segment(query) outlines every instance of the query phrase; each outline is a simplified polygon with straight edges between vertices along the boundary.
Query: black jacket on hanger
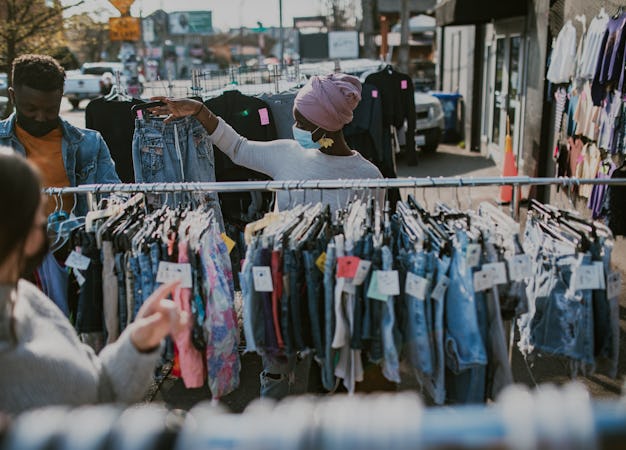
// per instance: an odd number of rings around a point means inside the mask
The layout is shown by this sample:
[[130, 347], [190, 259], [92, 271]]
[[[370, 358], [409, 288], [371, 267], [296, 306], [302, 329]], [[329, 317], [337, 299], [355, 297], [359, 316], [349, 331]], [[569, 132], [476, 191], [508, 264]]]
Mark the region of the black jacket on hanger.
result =
[[362, 89], [361, 100], [354, 111], [353, 120], [343, 128], [344, 135], [349, 146], [360, 153], [382, 170], [384, 160], [383, 157], [383, 134], [382, 103], [378, 88], [376, 86], [368, 84], [363, 84]]
[[406, 74], [396, 71], [389, 65], [383, 69], [366, 77], [365, 83], [374, 85], [379, 89], [382, 101], [383, 119], [383, 125], [386, 126], [392, 125], [398, 129], [401, 129], [406, 119], [407, 124], [406, 137], [406, 147], [407, 157], [409, 164], [415, 164], [417, 160], [417, 155], [415, 147], [415, 123], [416, 119], [414, 93], [414, 86], [410, 77]]
[[[205, 101], [205, 105], [213, 112], [224, 120], [238, 133], [252, 141], [269, 141], [277, 139], [276, 125], [270, 107], [266, 102], [256, 97], [244, 95], [237, 90], [226, 91], [220, 96]], [[216, 174], [217, 181], [244, 181], [252, 179], [257, 179], [261, 180], [268, 179], [266, 175], [256, 172], [233, 163], [221, 150], [215, 154]]]
[[[205, 105], [214, 113], [219, 116], [237, 132], [251, 141], [269, 141], [277, 139], [276, 125], [269, 105], [258, 97], [248, 96], [236, 90], [226, 91], [221, 95], [205, 101]], [[223, 193], [219, 194], [222, 204], [222, 211], [225, 218], [237, 221], [248, 222], [256, 220], [255, 214], [262, 214], [268, 211], [271, 200], [271, 193], [265, 193], [254, 196], [250, 193]], [[234, 181], [265, 180], [269, 179], [266, 175], [241, 166], [237, 165], [219, 149], [215, 153], [215, 172], [217, 181]], [[250, 205], [254, 206], [255, 212], [250, 211]]]
[[130, 110], [133, 105], [143, 103], [140, 99], [133, 99], [129, 101], [106, 100], [102, 96], [89, 102], [85, 111], [86, 128], [92, 129], [100, 132], [108, 147], [115, 164], [116, 171], [122, 183], [135, 183], [132, 157], [132, 143], [135, 126], [135, 113]]

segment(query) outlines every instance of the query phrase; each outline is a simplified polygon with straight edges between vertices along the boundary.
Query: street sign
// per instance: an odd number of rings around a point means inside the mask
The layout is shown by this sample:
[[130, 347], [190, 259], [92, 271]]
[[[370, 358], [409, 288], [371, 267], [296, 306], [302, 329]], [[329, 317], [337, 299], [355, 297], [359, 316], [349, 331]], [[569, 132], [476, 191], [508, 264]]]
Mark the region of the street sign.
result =
[[129, 12], [131, 6], [134, 2], [134, 0], [109, 0], [112, 5], [119, 10], [122, 15], [127, 15]]
[[109, 18], [109, 35], [111, 41], [139, 41], [141, 37], [141, 32], [140, 19], [131, 17]]

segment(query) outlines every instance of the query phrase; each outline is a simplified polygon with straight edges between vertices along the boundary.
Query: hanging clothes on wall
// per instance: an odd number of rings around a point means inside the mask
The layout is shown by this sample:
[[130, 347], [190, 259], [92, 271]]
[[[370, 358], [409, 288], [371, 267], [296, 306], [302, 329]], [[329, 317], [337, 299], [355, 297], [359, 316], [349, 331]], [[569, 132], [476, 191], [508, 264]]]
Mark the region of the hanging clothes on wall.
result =
[[100, 97], [89, 102], [85, 110], [85, 124], [86, 128], [97, 130], [101, 133], [109, 149], [115, 164], [115, 170], [123, 183], [133, 183], [135, 178], [132, 155], [132, 146], [135, 123], [135, 114], [131, 109], [133, 105], [137, 105], [143, 102], [138, 99], [128, 98], [118, 95], [113, 98], [105, 97]]
[[602, 43], [607, 26], [609, 17], [603, 10], [598, 15], [593, 18], [590, 24], [584, 39], [583, 52], [578, 62], [577, 77], [587, 80], [592, 79], [595, 74]]
[[626, 55], [626, 12], [621, 11], [619, 15], [609, 18], [603, 40], [601, 44], [592, 90], [593, 95], [594, 105], [600, 106], [603, 98], [606, 87], [610, 85], [623, 92], [625, 72], [624, 67]]
[[576, 44], [576, 30], [571, 21], [572, 20], [568, 20], [559, 33], [553, 47], [551, 58], [547, 74], [547, 79], [551, 82], [557, 84], [569, 82], [574, 72], [577, 51]]

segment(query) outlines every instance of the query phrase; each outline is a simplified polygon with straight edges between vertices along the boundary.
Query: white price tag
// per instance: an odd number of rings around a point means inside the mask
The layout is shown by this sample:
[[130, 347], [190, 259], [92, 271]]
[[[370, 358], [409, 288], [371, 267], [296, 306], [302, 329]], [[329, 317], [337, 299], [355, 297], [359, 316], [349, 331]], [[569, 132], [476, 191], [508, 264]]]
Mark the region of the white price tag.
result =
[[578, 266], [572, 276], [571, 284], [573, 284], [573, 290], [579, 290], [600, 289], [599, 285], [600, 286], [598, 274], [596, 266], [592, 265]]
[[371, 266], [371, 262], [366, 260], [361, 259], [358, 266], [357, 271], [351, 283], [356, 286], [363, 284], [369, 272]]
[[253, 272], [253, 279], [255, 291], [260, 292], [273, 292], [273, 284], [272, 280], [270, 267], [266, 266], [256, 266], [252, 268]]
[[431, 293], [431, 298], [437, 301], [443, 301], [445, 297], [446, 292], [450, 282], [450, 278], [443, 276], [439, 281], [433, 290], [432, 295]]
[[473, 277], [474, 279], [474, 288], [475, 292], [480, 292], [484, 291], [493, 287], [492, 272], [488, 271], [481, 270], [474, 273]]
[[409, 272], [407, 275], [405, 286], [405, 292], [419, 300], [424, 301], [426, 298], [429, 281], [424, 278]]
[[532, 274], [531, 261], [529, 255], [525, 254], [519, 254], [521, 255], [516, 255], [508, 259], [509, 274], [511, 281], [521, 281], [527, 278], [531, 278]]
[[606, 289], [605, 275], [604, 270], [604, 263], [600, 261], [595, 261], [597, 262], [593, 262], [593, 264], [596, 268], [597, 275], [598, 277], [599, 289], [604, 290]]
[[390, 271], [376, 271], [376, 273], [378, 284], [378, 289], [381, 294], [391, 296], [399, 295], [400, 293], [399, 276], [397, 270], [392, 270]]
[[181, 282], [180, 288], [192, 288], [193, 284], [192, 279], [191, 264], [180, 264], [161, 261], [159, 264], [156, 281], [159, 283], [167, 283], [178, 280], [182, 281]]
[[622, 284], [622, 277], [620, 272], [612, 272], [608, 275], [607, 286], [607, 299], [613, 299], [618, 298], [621, 290]]
[[80, 288], [86, 281], [86, 279], [78, 269], [74, 268], [73, 271], [74, 274], [77, 282]]
[[495, 263], [484, 264], [481, 269], [484, 272], [490, 272], [492, 285], [506, 284], [508, 281], [505, 264], [502, 262]]
[[478, 266], [480, 262], [480, 258], [482, 249], [480, 244], [469, 244], [467, 247], [466, 256], [466, 260], [468, 267], [472, 268]]
[[85, 270], [89, 267], [90, 263], [90, 259], [81, 254], [74, 250], [70, 253], [65, 262], [65, 266], [75, 269], [81, 270]]

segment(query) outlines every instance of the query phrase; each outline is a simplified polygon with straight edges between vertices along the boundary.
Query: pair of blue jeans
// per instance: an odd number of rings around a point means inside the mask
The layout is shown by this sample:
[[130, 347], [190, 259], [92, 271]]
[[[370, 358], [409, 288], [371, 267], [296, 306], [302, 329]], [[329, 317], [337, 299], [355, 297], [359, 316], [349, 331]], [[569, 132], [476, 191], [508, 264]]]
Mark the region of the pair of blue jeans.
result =
[[456, 240], [450, 270], [450, 280], [446, 296], [445, 320], [446, 324], [445, 346], [446, 364], [448, 371], [446, 375], [446, 389], [447, 401], [452, 404], [483, 403], [485, 399], [486, 367], [488, 361], [485, 343], [487, 335], [487, 312], [484, 293], [474, 291], [473, 278], [474, 269], [468, 266], [467, 254], [469, 239], [466, 233], [459, 230], [456, 235]]
[[409, 363], [423, 375], [428, 376], [433, 374], [433, 351], [431, 338], [432, 332], [432, 321], [426, 306], [431, 302], [430, 296], [431, 288], [426, 289], [424, 298], [418, 298], [405, 291], [406, 279], [409, 274], [432, 280], [432, 271], [427, 275], [427, 266], [431, 255], [423, 252], [400, 250], [398, 257], [400, 277], [400, 283], [402, 295], [400, 299], [403, 312], [403, 320], [401, 325], [403, 333], [403, 349]]
[[333, 390], [335, 386], [334, 363], [335, 350], [331, 347], [335, 328], [334, 305], [335, 299], [334, 294], [336, 278], [335, 279], [336, 261], [336, 249], [335, 244], [331, 242], [327, 245], [324, 269], [324, 325], [323, 329], [324, 337], [324, 359], [322, 363], [322, 383], [324, 388], [329, 391]]
[[103, 311], [102, 268], [102, 264], [100, 255], [100, 251], [97, 246], [95, 234], [82, 231], [78, 231], [73, 238], [73, 244], [80, 247], [82, 255], [90, 260], [88, 268], [82, 272], [85, 280], [80, 290], [77, 307], [76, 321], [75, 326], [78, 333], [85, 333], [104, 332]]
[[584, 290], [576, 290], [570, 289], [571, 278], [577, 267], [591, 264], [591, 255], [553, 257], [547, 258], [544, 262], [543, 269], [538, 278], [534, 298], [534, 314], [530, 323], [531, 342], [538, 351], [551, 355], [562, 356], [582, 363], [585, 369], [592, 369], [594, 365], [594, 340], [592, 291], [588, 289]]
[[[165, 124], [160, 118], [136, 119], [132, 145], [133, 164], [136, 183], [187, 182], [215, 182], [215, 165], [214, 152], [211, 139], [204, 127], [194, 117], [185, 117]], [[221, 230], [225, 230], [218, 197], [216, 193], [202, 194], [203, 199], [215, 210], [216, 220]]]

